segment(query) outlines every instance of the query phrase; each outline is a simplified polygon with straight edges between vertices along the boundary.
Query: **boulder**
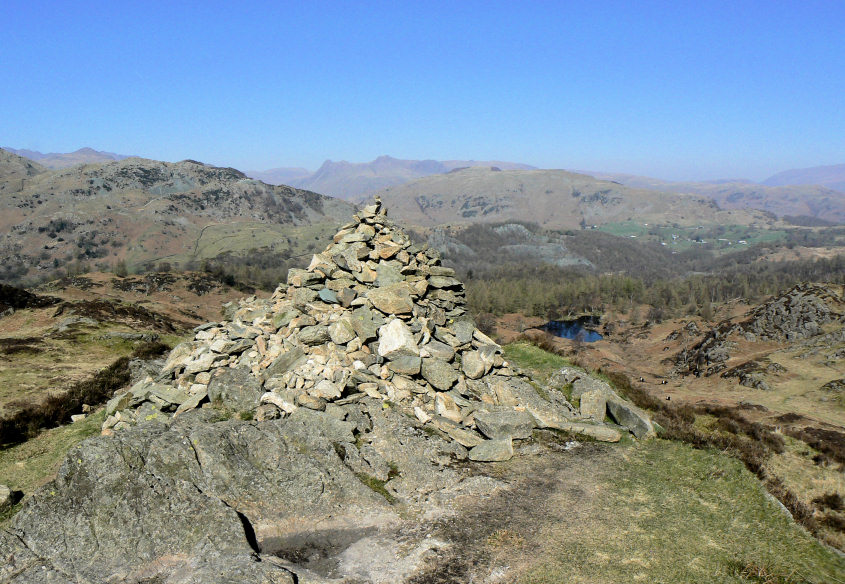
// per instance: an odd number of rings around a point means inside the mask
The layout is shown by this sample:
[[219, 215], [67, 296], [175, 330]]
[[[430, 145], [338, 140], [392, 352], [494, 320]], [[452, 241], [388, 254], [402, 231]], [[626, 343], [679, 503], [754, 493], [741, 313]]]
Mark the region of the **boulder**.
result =
[[171, 425], [154, 422], [124, 430], [112, 436], [96, 437], [73, 449], [51, 484], [31, 497], [14, 519], [14, 528], [24, 539], [0, 538], [0, 558], [15, 557], [14, 564], [0, 565], [0, 580], [20, 582], [120, 581], [215, 582], [296, 582], [290, 571], [259, 551], [271, 554], [292, 542], [307, 540], [313, 525], [352, 525], [363, 528], [396, 519], [386, 500], [361, 482], [338, 456], [331, 443], [351, 445], [350, 425], [299, 409], [287, 419], [259, 423], [234, 421], [212, 423], [214, 412], [197, 410], [185, 414]]
[[220, 403], [226, 407], [236, 411], [252, 411], [259, 405], [259, 401], [263, 391], [260, 381], [246, 368], [226, 368], [219, 370], [211, 380], [208, 386], [208, 398], [214, 403]]
[[379, 328], [378, 333], [379, 341], [378, 354], [388, 359], [393, 359], [400, 356], [419, 356], [420, 352], [413, 335], [407, 325], [401, 319], [395, 318], [387, 324]]
[[412, 312], [414, 304], [410, 294], [410, 286], [403, 282], [369, 290], [365, 296], [370, 300], [375, 308], [386, 314], [408, 314]]
[[527, 412], [510, 409], [503, 409], [499, 411], [480, 411], [475, 413], [475, 422], [478, 430], [491, 439], [526, 439], [531, 437], [535, 424], [533, 418]]
[[471, 449], [468, 454], [469, 459], [473, 461], [486, 462], [507, 461], [513, 457], [513, 447], [511, 439], [497, 439], [495, 440], [486, 440]]
[[458, 379], [458, 373], [448, 362], [435, 358], [422, 358], [421, 373], [424, 379], [429, 382], [432, 386], [441, 391], [446, 391], [450, 389]]
[[604, 392], [608, 394], [613, 393], [613, 389], [605, 382], [601, 380], [582, 373], [582, 376], [576, 379], [572, 384], [572, 398], [580, 398], [583, 393], [595, 391]]
[[603, 421], [607, 411], [607, 393], [599, 389], [595, 389], [581, 394], [579, 407], [581, 415], [588, 418], [592, 418], [598, 421]]
[[607, 410], [612, 419], [620, 425], [626, 428], [638, 438], [644, 438], [654, 436], [655, 432], [649, 416], [644, 411], [625, 400], [614, 394], [607, 397]]

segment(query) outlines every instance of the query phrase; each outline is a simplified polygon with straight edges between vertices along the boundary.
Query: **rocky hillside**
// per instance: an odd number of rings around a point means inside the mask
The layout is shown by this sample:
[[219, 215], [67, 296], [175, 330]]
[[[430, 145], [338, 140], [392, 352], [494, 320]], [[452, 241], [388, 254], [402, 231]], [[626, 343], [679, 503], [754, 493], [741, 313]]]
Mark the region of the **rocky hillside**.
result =
[[352, 214], [350, 205], [312, 192], [267, 185], [231, 168], [217, 168], [189, 160], [173, 164], [136, 158], [47, 172], [19, 157], [3, 152], [0, 185], [4, 195], [0, 201], [0, 280], [36, 279], [75, 262], [107, 270], [122, 259], [130, 266], [165, 262], [181, 266], [226, 252], [241, 252], [257, 248], [285, 249], [293, 255], [302, 251], [297, 247], [325, 231], [331, 232]]
[[302, 175], [302, 169], [278, 169], [272, 171], [248, 173], [252, 176], [273, 184], [286, 184], [322, 193], [331, 196], [348, 200], [362, 201], [375, 192], [386, 187], [403, 184], [415, 179], [436, 174], [446, 173], [458, 168], [477, 166], [495, 167], [507, 170], [534, 168], [524, 164], [498, 161], [476, 161], [454, 160], [446, 161], [424, 160], [404, 160], [386, 156], [381, 156], [369, 163], [355, 163], [327, 160], [314, 174], [307, 171]]
[[23, 190], [25, 183], [33, 177], [46, 171], [44, 167], [32, 161], [14, 154], [0, 148], [0, 194], [4, 195], [19, 192]]
[[613, 182], [597, 180], [590, 176], [557, 170], [524, 170], [498, 171], [488, 167], [457, 170], [448, 174], [426, 177], [407, 184], [382, 190], [379, 194], [397, 218], [409, 224], [428, 226], [517, 221], [535, 222], [544, 228], [577, 229], [584, 225], [597, 225], [630, 220], [687, 225], [696, 225], [702, 223], [747, 224], [754, 222], [766, 223], [767, 217], [752, 211], [722, 211], [710, 198], [694, 195], [669, 194], [652, 190], [630, 188]]
[[[650, 419], [601, 381], [572, 368], [559, 373], [560, 384], [541, 387], [505, 360], [498, 345], [475, 328], [465, 313], [462, 286], [433, 250], [412, 244], [377, 204], [363, 209], [305, 269], [292, 269], [287, 282], [269, 300], [247, 299], [229, 306], [226, 320], [197, 327], [194, 339], [174, 349], [160, 371], [110, 401], [103, 435], [83, 443], [69, 454], [54, 481], [30, 497], [0, 537], [0, 580], [24, 583], [44, 581], [279, 582], [406, 582], [442, 543], [426, 536], [420, 522], [448, 515], [457, 501], [488, 496], [505, 485], [474, 464], [542, 453], [534, 430], [552, 428], [609, 441], [619, 440], [623, 432], [643, 438], [654, 434]], [[574, 408], [560, 388], [568, 383], [581, 406]]]
[[605, 173], [589, 173], [597, 178], [616, 182], [634, 188], [700, 195], [714, 199], [723, 209], [757, 209], [769, 212], [778, 216], [811, 217], [834, 223], [845, 223], [845, 198], [836, 187], [826, 183], [772, 182], [766, 181], [760, 185], [751, 181], [731, 180], [704, 182], [675, 182], [633, 175]]
[[[724, 320], [707, 333], [688, 350], [681, 351], [677, 356], [678, 371], [684, 374], [711, 375], [729, 370], [723, 375], [738, 377], [741, 382], [749, 383], [760, 377], [749, 374], [760, 372], [759, 362], [763, 349], [750, 349], [745, 346], [770, 342], [792, 344], [828, 335], [830, 343], [825, 349], [834, 354], [845, 340], [845, 297], [841, 286], [822, 284], [800, 284], [754, 308], [742, 318]], [[751, 351], [758, 354], [753, 367], [743, 362]], [[776, 367], [769, 372], [777, 372]]]

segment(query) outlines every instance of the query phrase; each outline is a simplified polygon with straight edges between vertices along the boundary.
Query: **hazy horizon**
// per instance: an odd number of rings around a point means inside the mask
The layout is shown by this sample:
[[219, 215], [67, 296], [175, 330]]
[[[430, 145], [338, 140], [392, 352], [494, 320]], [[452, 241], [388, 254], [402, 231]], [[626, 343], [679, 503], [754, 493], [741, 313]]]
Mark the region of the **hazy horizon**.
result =
[[667, 3], [516, 4], [491, 2], [361, 5], [341, 3], [205, 3], [203, 9], [160, 3], [131, 6], [97, 2], [85, 9], [61, 3], [10, 1], [0, 26], [5, 48], [0, 70], [9, 83], [0, 96], [5, 118], [0, 143], [41, 152], [71, 152], [81, 147], [164, 160], [193, 159], [252, 171], [291, 166], [316, 170], [326, 159], [365, 162], [384, 154], [403, 159], [506, 160], [546, 168], [587, 169], [676, 180], [748, 179], [758, 181], [788, 169], [841, 164], [845, 150], [845, 113], [840, 102], [845, 90], [845, 65], [845, 4], [826, 2]]

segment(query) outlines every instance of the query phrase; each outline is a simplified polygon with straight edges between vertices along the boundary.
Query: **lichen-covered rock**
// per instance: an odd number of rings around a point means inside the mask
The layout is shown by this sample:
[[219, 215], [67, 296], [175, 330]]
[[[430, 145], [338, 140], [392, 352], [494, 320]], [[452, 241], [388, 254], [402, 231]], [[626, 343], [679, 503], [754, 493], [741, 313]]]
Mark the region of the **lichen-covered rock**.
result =
[[262, 392], [261, 382], [244, 367], [220, 369], [212, 378], [208, 386], [207, 394], [210, 400], [223, 405], [237, 411], [251, 411], [258, 407]]
[[434, 387], [442, 391], [450, 389], [458, 379], [458, 373], [448, 362], [435, 358], [427, 358], [422, 360], [421, 371], [422, 376]]

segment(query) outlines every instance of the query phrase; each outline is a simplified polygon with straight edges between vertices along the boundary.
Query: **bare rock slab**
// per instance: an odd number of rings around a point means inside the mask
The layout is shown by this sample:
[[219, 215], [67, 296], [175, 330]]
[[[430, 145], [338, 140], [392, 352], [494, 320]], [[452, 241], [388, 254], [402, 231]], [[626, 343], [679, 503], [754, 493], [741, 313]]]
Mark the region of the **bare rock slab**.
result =
[[607, 399], [607, 410], [613, 420], [633, 433], [635, 437], [640, 438], [649, 437], [655, 435], [654, 428], [649, 417], [644, 411], [630, 403], [614, 395]]
[[513, 448], [511, 439], [499, 439], [495, 440], [486, 440], [471, 449], [468, 454], [470, 460], [481, 462], [488, 462], [505, 461], [510, 460], [513, 456]]
[[491, 439], [526, 439], [531, 437], [535, 424], [531, 415], [524, 411], [510, 410], [484, 412], [476, 412], [475, 417], [475, 422], [478, 429], [486, 436]]

